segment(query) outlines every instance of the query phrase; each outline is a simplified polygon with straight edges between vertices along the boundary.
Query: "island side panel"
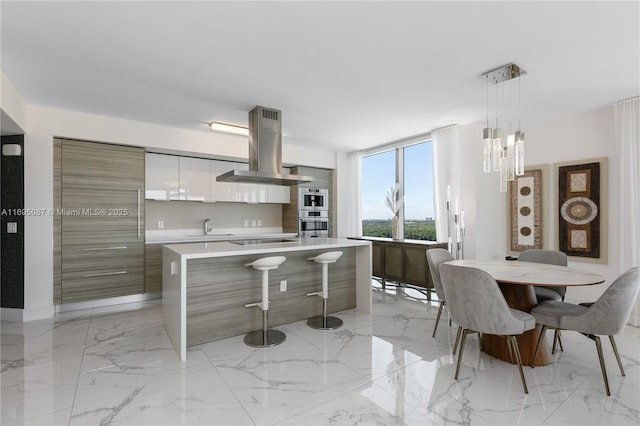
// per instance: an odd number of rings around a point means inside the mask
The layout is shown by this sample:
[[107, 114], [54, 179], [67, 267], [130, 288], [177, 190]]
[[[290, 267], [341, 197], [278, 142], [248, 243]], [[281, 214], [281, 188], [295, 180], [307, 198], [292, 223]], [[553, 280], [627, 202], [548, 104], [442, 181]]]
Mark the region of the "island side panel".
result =
[[[241, 335], [262, 327], [262, 313], [259, 307], [245, 308], [243, 304], [258, 302], [261, 297], [261, 272], [244, 265], [266, 255], [256, 254], [194, 259], [189, 259], [187, 265], [187, 347], [236, 335]], [[269, 314], [269, 326], [275, 326], [296, 322], [322, 313], [322, 298], [315, 296], [306, 296], [307, 293], [320, 291], [322, 284], [322, 266], [308, 259], [327, 250], [313, 250], [289, 251], [281, 254], [288, 258], [278, 269], [269, 272], [270, 309]], [[335, 312], [356, 308], [356, 251], [354, 247], [339, 248], [345, 253], [337, 262], [329, 265], [329, 289], [328, 312]], [[283, 279], [287, 281], [287, 291], [280, 292], [280, 283]]]
[[372, 292], [371, 288], [372, 278], [372, 245], [370, 241], [365, 245], [360, 245], [355, 248], [356, 257], [357, 273], [356, 279], [357, 281], [357, 310], [365, 312], [372, 312]]
[[186, 362], [186, 286], [182, 284], [186, 283], [186, 277], [185, 262], [180, 255], [165, 247], [163, 249], [163, 259], [162, 270], [163, 282], [162, 292], [163, 296], [162, 301], [163, 308], [162, 312], [163, 324], [169, 338], [177, 352], [181, 361]]

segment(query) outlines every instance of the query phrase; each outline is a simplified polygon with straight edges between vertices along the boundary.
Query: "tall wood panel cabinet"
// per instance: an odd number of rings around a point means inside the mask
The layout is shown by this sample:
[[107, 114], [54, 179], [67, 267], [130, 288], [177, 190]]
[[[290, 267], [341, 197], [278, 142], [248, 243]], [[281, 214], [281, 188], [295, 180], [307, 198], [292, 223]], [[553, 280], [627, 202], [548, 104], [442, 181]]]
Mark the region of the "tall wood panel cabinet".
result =
[[135, 294], [144, 292], [144, 266], [145, 262], [144, 237], [144, 149], [134, 147], [55, 138], [54, 146], [54, 303], [59, 304]]
[[334, 231], [334, 209], [333, 178], [333, 170], [303, 166], [295, 166], [290, 168], [291, 174], [314, 177], [314, 181], [291, 186], [290, 189], [290, 197], [289, 204], [283, 204], [283, 228], [284, 232], [298, 232], [298, 192], [299, 188], [307, 188], [328, 189], [328, 203], [329, 209], [328, 213], [329, 221], [329, 237], [335, 236]]

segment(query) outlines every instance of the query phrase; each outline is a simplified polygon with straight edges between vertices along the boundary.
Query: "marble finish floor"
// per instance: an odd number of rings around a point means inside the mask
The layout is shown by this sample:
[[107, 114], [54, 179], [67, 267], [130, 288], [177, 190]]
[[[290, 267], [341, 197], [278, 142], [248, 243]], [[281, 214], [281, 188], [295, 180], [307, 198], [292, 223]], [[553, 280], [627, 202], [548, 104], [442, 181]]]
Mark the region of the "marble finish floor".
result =
[[286, 332], [288, 338], [282, 345], [264, 350], [244, 346], [241, 336], [189, 348], [187, 363], [180, 363], [162, 326], [160, 301], [147, 302], [59, 314], [54, 319], [24, 323], [1, 323], [1, 425], [175, 425], [182, 424], [225, 425], [629, 425], [640, 425], [640, 329], [629, 326], [616, 338], [627, 375], [622, 378], [607, 339], [603, 340], [612, 396], [605, 395], [594, 343], [577, 333], [563, 332], [564, 352], [559, 352], [551, 366], [523, 369], [530, 391], [524, 395], [516, 367], [480, 353], [476, 336], [469, 336], [459, 380], [454, 381], [455, 360], [451, 353], [456, 326], [449, 327], [445, 312], [435, 339], [431, 337], [438, 303], [427, 304], [422, 295], [411, 290], [374, 288], [374, 313], [347, 311], [335, 314], [344, 320], [343, 328], [332, 331], [313, 330], [301, 322], [278, 328]]

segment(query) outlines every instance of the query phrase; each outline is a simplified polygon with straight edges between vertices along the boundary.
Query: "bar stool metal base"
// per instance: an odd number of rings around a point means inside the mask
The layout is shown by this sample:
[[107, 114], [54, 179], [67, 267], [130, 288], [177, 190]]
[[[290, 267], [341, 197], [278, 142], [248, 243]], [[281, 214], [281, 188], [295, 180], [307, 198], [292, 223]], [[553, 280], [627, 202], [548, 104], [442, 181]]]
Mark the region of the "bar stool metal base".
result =
[[262, 348], [265, 347], [272, 347], [280, 344], [284, 342], [286, 338], [286, 334], [281, 331], [273, 329], [268, 329], [266, 332], [266, 337], [264, 330], [256, 330], [249, 333], [244, 337], [244, 343], [249, 346]]
[[307, 324], [311, 328], [323, 330], [329, 330], [336, 329], [342, 327], [343, 321], [339, 318], [331, 316], [324, 317], [320, 315], [320, 316], [313, 317], [308, 319]]

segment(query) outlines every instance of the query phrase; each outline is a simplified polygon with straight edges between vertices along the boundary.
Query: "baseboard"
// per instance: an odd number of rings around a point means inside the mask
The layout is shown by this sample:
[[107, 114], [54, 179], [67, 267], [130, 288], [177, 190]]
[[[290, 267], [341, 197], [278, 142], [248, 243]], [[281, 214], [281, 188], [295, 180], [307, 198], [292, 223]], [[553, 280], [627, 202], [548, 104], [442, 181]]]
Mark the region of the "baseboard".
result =
[[8, 308], [0, 308], [0, 320], [12, 322], [24, 322], [52, 318], [57, 313], [105, 307], [128, 303], [138, 302], [142, 302], [155, 299], [159, 299], [163, 296], [160, 291], [155, 293], [148, 293], [97, 300], [71, 303], [33, 308], [26, 309]]
[[2, 321], [23, 322], [52, 318], [55, 313], [55, 309], [53, 305], [49, 306], [25, 309], [7, 308], [0, 308], [0, 318]]
[[122, 304], [128, 303], [141, 302], [161, 298], [163, 293], [158, 292], [156, 293], [147, 293], [124, 296], [102, 299], [87, 301], [69, 303], [57, 305], [55, 307], [55, 312], [67, 312], [88, 309], [99, 308]]

